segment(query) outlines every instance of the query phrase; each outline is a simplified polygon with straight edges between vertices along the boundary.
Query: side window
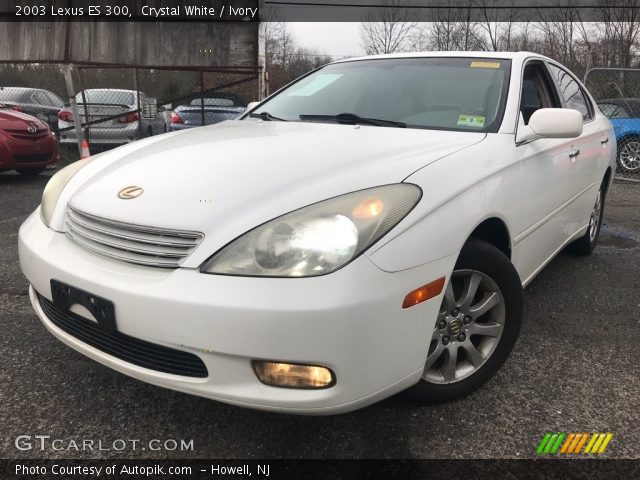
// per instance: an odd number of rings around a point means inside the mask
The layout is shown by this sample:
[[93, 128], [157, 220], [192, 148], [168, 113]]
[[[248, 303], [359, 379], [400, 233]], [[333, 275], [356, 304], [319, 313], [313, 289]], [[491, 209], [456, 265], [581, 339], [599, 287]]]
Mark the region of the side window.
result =
[[558, 107], [559, 105], [555, 92], [550, 85], [548, 77], [545, 72], [542, 64], [533, 62], [525, 67], [523, 78], [520, 109], [525, 125], [528, 125], [530, 118], [535, 111], [541, 108], [547, 108]]
[[567, 108], [571, 108], [581, 112], [584, 120], [590, 120], [592, 117], [592, 109], [586, 97], [576, 80], [566, 71], [554, 65], [548, 64], [549, 70], [557, 86], [559, 91], [565, 102]]
[[622, 106], [610, 103], [600, 103], [599, 106], [602, 113], [610, 119], [618, 119], [629, 118], [628, 114]]
[[41, 91], [36, 91], [32, 97], [35, 101], [35, 103], [37, 103], [41, 105], [49, 105], [49, 100], [47, 96]]

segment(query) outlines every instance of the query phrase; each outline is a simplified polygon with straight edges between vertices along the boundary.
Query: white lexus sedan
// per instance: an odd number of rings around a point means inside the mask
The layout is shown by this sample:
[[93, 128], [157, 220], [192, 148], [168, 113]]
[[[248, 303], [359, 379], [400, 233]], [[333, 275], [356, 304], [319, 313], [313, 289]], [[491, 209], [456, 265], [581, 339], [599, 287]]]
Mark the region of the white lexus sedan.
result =
[[252, 108], [242, 119], [142, 140], [73, 164], [51, 177], [38, 208], [22, 225], [19, 236], [20, 260], [37, 316], [55, 337], [83, 354], [122, 373], [153, 384], [242, 406], [291, 413], [328, 414], [358, 409], [409, 387], [420, 401], [435, 402], [460, 398], [486, 383], [505, 362], [517, 338], [523, 316], [523, 289], [566, 245], [585, 256], [595, 250], [616, 153], [612, 128], [577, 77], [553, 60], [530, 53], [445, 52], [368, 57], [332, 63], [306, 75]]

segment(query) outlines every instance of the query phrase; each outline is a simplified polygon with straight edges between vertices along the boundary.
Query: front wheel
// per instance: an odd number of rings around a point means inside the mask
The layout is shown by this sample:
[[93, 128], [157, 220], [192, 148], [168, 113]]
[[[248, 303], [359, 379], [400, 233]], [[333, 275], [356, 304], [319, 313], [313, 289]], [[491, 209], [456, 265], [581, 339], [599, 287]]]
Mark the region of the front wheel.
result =
[[522, 320], [523, 301], [522, 286], [519, 276], [509, 259], [500, 250], [485, 242], [472, 238], [463, 247], [446, 289], [438, 317], [431, 337], [424, 369], [420, 382], [409, 391], [414, 397], [423, 402], [442, 402], [462, 398], [486, 383], [499, 369], [509, 356], [518, 336]]

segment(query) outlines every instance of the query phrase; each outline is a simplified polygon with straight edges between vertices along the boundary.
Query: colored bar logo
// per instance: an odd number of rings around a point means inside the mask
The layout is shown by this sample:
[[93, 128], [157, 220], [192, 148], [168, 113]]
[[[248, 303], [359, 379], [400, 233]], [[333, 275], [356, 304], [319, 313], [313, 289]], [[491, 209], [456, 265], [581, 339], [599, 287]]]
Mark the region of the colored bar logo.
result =
[[539, 444], [536, 451], [537, 454], [602, 454], [606, 449], [613, 437], [613, 433], [572, 433], [555, 432], [551, 433], [546, 433]]

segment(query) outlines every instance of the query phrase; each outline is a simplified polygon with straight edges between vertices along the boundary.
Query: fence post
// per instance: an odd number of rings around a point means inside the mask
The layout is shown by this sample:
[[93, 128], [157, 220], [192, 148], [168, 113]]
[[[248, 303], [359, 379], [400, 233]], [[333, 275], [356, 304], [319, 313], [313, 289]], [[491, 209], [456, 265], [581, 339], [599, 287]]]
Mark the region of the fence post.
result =
[[138, 122], [139, 138], [142, 139], [143, 137], [143, 127], [142, 123], [143, 117], [142, 113], [140, 97], [139, 76], [139, 72], [137, 66], [134, 70], [134, 88], [136, 93], [138, 116]]
[[200, 83], [201, 97], [200, 101], [201, 105], [201, 116], [202, 126], [205, 126], [205, 114], [204, 105], [205, 101], [204, 96], [205, 87], [204, 78], [204, 73], [202, 69], [200, 69]]
[[73, 116], [74, 125], [77, 139], [77, 143], [79, 155], [82, 156], [82, 145], [84, 140], [84, 136], [82, 131], [81, 122], [79, 111], [75, 98], [77, 93], [74, 86], [73, 75], [74, 71], [73, 64], [66, 64], [62, 66], [63, 73], [65, 80], [70, 106]]

